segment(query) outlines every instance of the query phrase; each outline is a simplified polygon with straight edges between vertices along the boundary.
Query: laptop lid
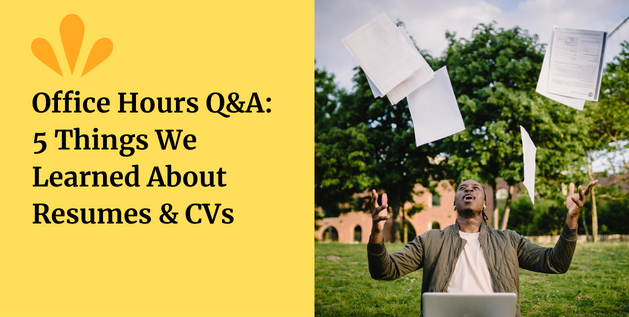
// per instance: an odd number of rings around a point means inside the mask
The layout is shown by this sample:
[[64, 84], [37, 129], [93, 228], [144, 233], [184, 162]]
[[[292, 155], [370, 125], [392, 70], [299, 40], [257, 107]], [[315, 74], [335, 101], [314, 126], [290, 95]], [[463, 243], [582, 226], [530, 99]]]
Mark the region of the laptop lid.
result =
[[422, 317], [494, 317], [515, 316], [517, 297], [515, 293], [459, 293], [427, 292], [422, 294]]

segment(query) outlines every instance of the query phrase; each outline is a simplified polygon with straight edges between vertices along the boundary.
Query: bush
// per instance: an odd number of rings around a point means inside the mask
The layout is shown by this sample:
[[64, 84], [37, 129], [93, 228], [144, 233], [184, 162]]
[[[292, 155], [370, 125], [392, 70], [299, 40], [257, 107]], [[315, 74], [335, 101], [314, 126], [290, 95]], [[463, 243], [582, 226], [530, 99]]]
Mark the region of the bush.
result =
[[[550, 199], [538, 199], [533, 206], [528, 196], [520, 195], [512, 202], [508, 227], [522, 235], [532, 236], [543, 235], [558, 235], [561, 231], [567, 215], [567, 211], [565, 207], [565, 197], [558, 195]], [[599, 226], [599, 234], [629, 234], [629, 197], [620, 186], [611, 185], [604, 187], [598, 187], [596, 193], [598, 222]], [[592, 233], [591, 223], [592, 219], [592, 202], [591, 197], [585, 204], [579, 220], [578, 234], [585, 234], [585, 230], [582, 220], [586, 221], [588, 233]]]
[[[609, 199], [601, 200], [600, 204], [597, 200], [597, 209], [599, 228], [599, 233], [614, 234], [629, 234], [629, 199], [625, 198], [626, 199], [617, 199], [613, 200]], [[604, 228], [607, 230], [602, 230]]]
[[511, 207], [508, 228], [513, 230], [522, 235], [530, 236], [545, 235], [557, 235], [561, 232], [567, 213], [567, 211], [562, 201], [560, 204], [557, 200], [552, 200], [538, 199], [535, 205], [532, 205], [529, 197], [525, 195], [520, 195], [511, 203]]

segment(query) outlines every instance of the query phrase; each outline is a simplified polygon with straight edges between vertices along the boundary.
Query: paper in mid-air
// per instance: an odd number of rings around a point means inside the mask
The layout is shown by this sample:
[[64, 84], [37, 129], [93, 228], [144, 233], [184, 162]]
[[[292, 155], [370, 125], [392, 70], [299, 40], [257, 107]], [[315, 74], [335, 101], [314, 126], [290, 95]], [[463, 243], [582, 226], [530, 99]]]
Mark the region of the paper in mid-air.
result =
[[405, 80], [390, 91], [387, 96], [393, 106], [406, 97], [415, 90], [433, 78], [434, 72], [420, 53], [416, 49], [406, 31], [402, 27], [398, 27], [398, 30], [405, 40], [408, 46], [411, 47], [420, 59], [421, 65], [420, 69], [416, 71]]
[[414, 48], [409, 47], [403, 37], [385, 13], [383, 13], [378, 16], [342, 40], [342, 41], [363, 70], [377, 88], [381, 94], [387, 94], [393, 89], [415, 72], [422, 66], [421, 57]]
[[[433, 78], [434, 72], [420, 53], [417, 51], [410, 38], [402, 26], [397, 29], [404, 38], [406, 42], [417, 54], [420, 57], [422, 66], [405, 80], [394, 88], [386, 95], [391, 103], [391, 104], [395, 105], [415, 90]], [[371, 79], [367, 75], [367, 79], [375, 99], [384, 96], [377, 88]]]
[[416, 142], [416, 146], [418, 146], [441, 139], [466, 129], [458, 105], [450, 80], [446, 67], [445, 66], [435, 72], [433, 79], [429, 81], [408, 95], [407, 99], [413, 123]]
[[603, 68], [604, 49], [608, 32], [562, 28], [554, 25], [552, 39], [549, 48], [550, 56], [547, 88], [548, 92], [565, 96], [593, 101], [598, 101]]
[[550, 59], [549, 57], [550, 53], [548, 49], [544, 56], [543, 62], [537, 85], [536, 92], [550, 99], [560, 103], [578, 110], [583, 110], [585, 102], [585, 100], [576, 98], [568, 97], [548, 92], [547, 88], [548, 84], [549, 61]]
[[536, 90], [540, 94], [548, 98], [578, 110], [583, 110], [585, 100], [597, 101], [600, 90], [600, 84], [602, 76], [604, 49], [607, 36], [607, 32], [570, 29], [554, 26], [550, 43], [545, 54]]
[[521, 130], [521, 134], [523, 151], [524, 173], [524, 178], [523, 183], [526, 188], [528, 192], [532, 203], [534, 204], [535, 184], [536, 158], [536, 148], [528, 133], [524, 127], [520, 126]]
[[384, 96], [378, 89], [368, 75], [366, 75], [367, 80], [371, 90], [374, 97], [375, 98], [379, 98]]

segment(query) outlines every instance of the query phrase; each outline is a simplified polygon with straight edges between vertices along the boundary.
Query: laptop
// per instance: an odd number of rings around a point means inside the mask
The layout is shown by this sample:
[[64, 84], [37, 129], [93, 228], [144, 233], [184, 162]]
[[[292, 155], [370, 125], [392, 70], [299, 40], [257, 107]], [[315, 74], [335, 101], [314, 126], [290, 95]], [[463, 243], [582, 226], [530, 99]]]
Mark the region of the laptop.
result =
[[494, 317], [515, 316], [516, 310], [517, 295], [514, 293], [454, 293], [432, 292], [427, 292], [422, 294], [422, 317]]

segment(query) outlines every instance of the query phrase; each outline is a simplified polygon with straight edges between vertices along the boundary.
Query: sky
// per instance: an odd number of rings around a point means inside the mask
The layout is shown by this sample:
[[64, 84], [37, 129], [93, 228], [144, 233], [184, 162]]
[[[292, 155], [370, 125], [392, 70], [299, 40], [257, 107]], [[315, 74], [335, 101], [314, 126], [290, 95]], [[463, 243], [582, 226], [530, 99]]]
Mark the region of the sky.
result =
[[[324, 0], [315, 0], [315, 51], [316, 67], [325, 69], [335, 75], [335, 81], [342, 87], [351, 91], [353, 86], [351, 79], [354, 74], [353, 68], [358, 65], [341, 41], [345, 37], [384, 11], [392, 21], [400, 20], [404, 22], [407, 31], [415, 40], [420, 49], [428, 50], [431, 55], [440, 57], [447, 46], [445, 35], [446, 30], [456, 32], [457, 38], [470, 38], [473, 28], [480, 23], [490, 23], [495, 21], [497, 27], [508, 29], [517, 26], [539, 36], [539, 43], [549, 43], [553, 25], [562, 27], [603, 31], [611, 31], [621, 20], [629, 15], [629, 0], [453, 0]], [[629, 39], [629, 22], [610, 38], [605, 58], [609, 62], [620, 50], [620, 39]]]

